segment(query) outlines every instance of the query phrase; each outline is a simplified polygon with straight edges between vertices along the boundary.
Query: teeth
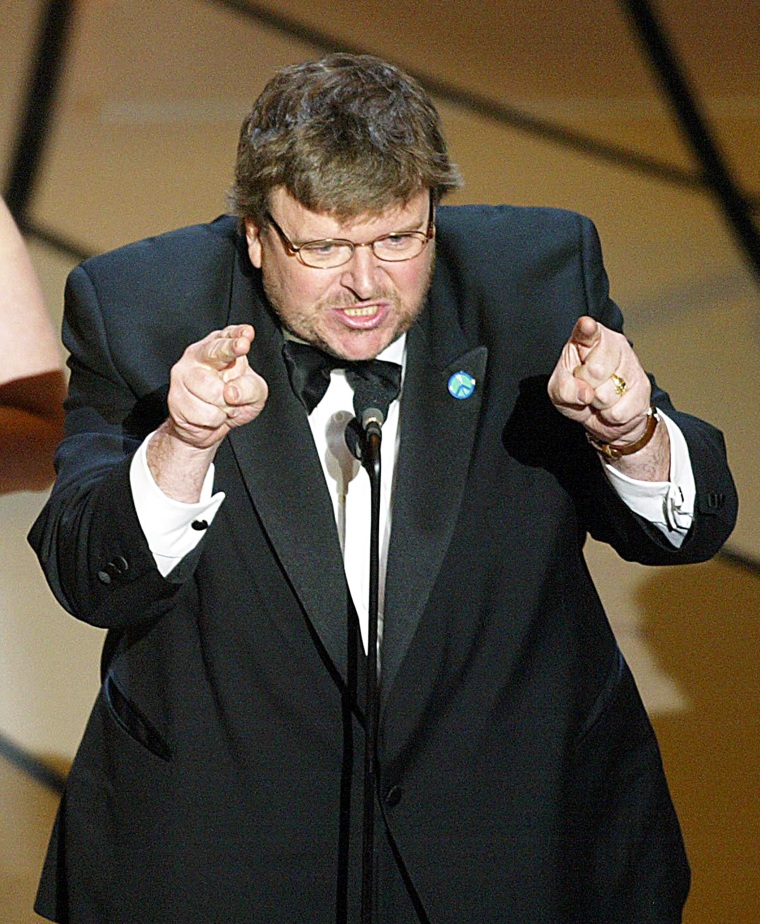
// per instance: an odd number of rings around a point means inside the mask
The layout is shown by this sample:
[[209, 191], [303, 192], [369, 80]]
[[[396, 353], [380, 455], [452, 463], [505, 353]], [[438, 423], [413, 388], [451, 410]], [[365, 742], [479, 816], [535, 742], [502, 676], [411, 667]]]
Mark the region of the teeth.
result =
[[350, 308], [344, 308], [344, 313], [351, 317], [365, 317], [374, 315], [377, 311], [377, 306], [368, 306], [370, 307]]

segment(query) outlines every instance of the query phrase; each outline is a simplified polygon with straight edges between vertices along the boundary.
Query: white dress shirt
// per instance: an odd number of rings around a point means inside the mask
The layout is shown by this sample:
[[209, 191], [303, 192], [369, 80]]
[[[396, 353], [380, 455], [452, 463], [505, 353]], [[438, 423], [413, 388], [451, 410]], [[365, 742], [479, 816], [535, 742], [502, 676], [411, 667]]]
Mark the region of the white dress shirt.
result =
[[[345, 426], [353, 416], [353, 392], [342, 370], [333, 370], [326, 395], [309, 416], [309, 422], [332, 500], [348, 584], [357, 612], [366, 651], [368, 615], [370, 517], [370, 486], [368, 474], [351, 454], [345, 442]], [[160, 572], [165, 576], [197, 545], [203, 533], [191, 525], [199, 519], [211, 524], [225, 497], [223, 492], [213, 492], [214, 466], [207, 473], [199, 503], [187, 504], [169, 498], [158, 488], [149, 470], [146, 454], [149, 435], [134, 456], [130, 471], [131, 488], [139, 521]], [[686, 441], [677, 425], [660, 411], [660, 417], [668, 428], [671, 446], [670, 480], [666, 482], [647, 482], [631, 479], [604, 462], [604, 468], [613, 487], [628, 506], [659, 529], [675, 547], [680, 547], [693, 520], [695, 484]], [[385, 576], [391, 521], [394, 474], [400, 436], [398, 424], [400, 395], [391, 405], [382, 430], [379, 565], [378, 648], [382, 639]], [[380, 359], [401, 363], [405, 371], [405, 335], [379, 354]]]

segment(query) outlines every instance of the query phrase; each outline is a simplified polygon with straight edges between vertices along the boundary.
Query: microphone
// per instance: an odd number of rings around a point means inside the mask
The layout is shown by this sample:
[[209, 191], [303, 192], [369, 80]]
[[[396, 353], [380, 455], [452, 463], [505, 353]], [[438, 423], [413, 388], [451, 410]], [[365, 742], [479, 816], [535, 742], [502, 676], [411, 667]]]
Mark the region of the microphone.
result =
[[382, 426], [385, 420], [385, 416], [381, 410], [373, 406], [365, 408], [361, 415], [361, 425], [367, 436], [375, 435], [380, 439]]
[[390, 405], [399, 395], [401, 380], [401, 366], [395, 363], [374, 359], [346, 365], [346, 379], [354, 391], [353, 402], [355, 417], [346, 432], [348, 447], [366, 468], [368, 464], [375, 464], [371, 461], [374, 456], [379, 460], [381, 433]]
[[372, 924], [374, 897], [375, 804], [377, 785], [375, 764], [377, 752], [379, 700], [378, 673], [378, 630], [380, 543], [379, 539], [381, 470], [381, 430], [391, 403], [400, 393], [401, 365], [375, 359], [346, 366], [346, 378], [353, 390], [354, 416], [346, 427], [345, 438], [349, 449], [367, 472], [370, 487], [369, 574], [365, 727], [361, 884], [361, 924]]
[[369, 406], [362, 411], [361, 415], [351, 419], [346, 427], [345, 434], [346, 443], [351, 453], [357, 460], [362, 461], [367, 455], [365, 448], [370, 441], [379, 447], [381, 439], [381, 429], [386, 417], [381, 410], [374, 406]]

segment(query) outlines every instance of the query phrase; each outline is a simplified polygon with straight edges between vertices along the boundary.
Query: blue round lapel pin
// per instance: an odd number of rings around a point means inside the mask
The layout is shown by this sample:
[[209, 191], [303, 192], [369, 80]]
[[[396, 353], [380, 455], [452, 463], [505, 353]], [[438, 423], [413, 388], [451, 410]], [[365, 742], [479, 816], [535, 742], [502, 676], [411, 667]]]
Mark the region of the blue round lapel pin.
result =
[[469, 398], [475, 391], [476, 381], [474, 377], [465, 371], [460, 371], [452, 374], [448, 381], [448, 391], [455, 399], [462, 400]]

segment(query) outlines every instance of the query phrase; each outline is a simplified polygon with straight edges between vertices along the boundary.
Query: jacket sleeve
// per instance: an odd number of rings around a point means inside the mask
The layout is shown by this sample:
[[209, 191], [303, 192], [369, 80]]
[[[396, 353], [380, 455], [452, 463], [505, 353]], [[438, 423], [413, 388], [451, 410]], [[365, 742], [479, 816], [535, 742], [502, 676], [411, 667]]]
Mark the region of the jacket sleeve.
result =
[[[66, 286], [63, 338], [70, 355], [71, 376], [66, 404], [66, 432], [56, 456], [57, 480], [50, 498], [30, 532], [29, 540], [37, 554], [50, 585], [60, 604], [77, 618], [99, 627], [114, 628], [157, 617], [170, 607], [186, 573], [167, 581], [160, 575], [142, 532], [132, 500], [129, 479], [130, 458], [144, 437], [166, 417], [165, 386], [160, 385], [161, 373], [148, 374], [140, 381], [123, 373], [110, 351], [109, 332], [102, 313], [96, 275], [91, 277], [86, 264], [72, 271]], [[140, 336], [134, 336], [135, 349], [140, 349]]]
[[[687, 442], [697, 490], [694, 522], [682, 546], [676, 549], [656, 527], [630, 510], [610, 484], [594, 449], [588, 444], [582, 427], [553, 408], [547, 393], [548, 378], [579, 316], [588, 314], [609, 328], [625, 333], [622, 313], [611, 297], [597, 232], [591, 220], [572, 212], [549, 209], [507, 210], [503, 226], [516, 227], [494, 259], [488, 286], [497, 293], [510, 289], [521, 297], [512, 298], [513, 311], [499, 314], [499, 323], [491, 322], [502, 338], [492, 352], [516, 358], [511, 341], [519, 337], [522, 353], [532, 357], [517, 370], [518, 394], [516, 401], [506, 406], [508, 417], [503, 437], [508, 452], [522, 464], [549, 472], [573, 501], [580, 543], [589, 535], [612, 546], [626, 560], [655, 565], [678, 564], [707, 560], [721, 548], [736, 522], [737, 500], [721, 433], [706, 422], [676, 410], [669, 397], [651, 375], [653, 401], [681, 428]], [[500, 278], [497, 265], [510, 268]], [[488, 239], [499, 240], [493, 232]]]
[[[594, 492], [582, 499], [589, 530], [594, 537], [612, 544], [624, 558], [647, 564], [681, 563], [703, 561], [713, 556], [728, 538], [735, 524], [738, 506], [736, 490], [729, 468], [722, 433], [707, 423], [675, 409], [669, 396], [652, 378], [652, 401], [670, 416], [685, 435], [696, 483], [696, 499], [693, 525], [681, 549], [675, 549], [660, 532], [645, 520], [632, 513], [603, 479], [593, 478]], [[610, 328], [623, 332], [623, 320], [620, 310], [610, 298], [597, 232], [592, 222], [580, 217], [580, 253], [588, 313]], [[596, 474], [600, 467], [596, 454], [582, 439], [579, 448], [587, 457], [587, 466]]]

